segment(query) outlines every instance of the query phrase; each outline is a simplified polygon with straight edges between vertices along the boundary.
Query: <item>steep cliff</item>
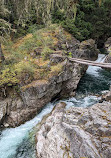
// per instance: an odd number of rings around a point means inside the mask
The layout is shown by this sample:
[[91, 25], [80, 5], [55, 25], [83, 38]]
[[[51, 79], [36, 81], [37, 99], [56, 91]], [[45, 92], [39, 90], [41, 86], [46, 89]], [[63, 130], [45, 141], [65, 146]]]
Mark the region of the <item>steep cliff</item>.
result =
[[19, 125], [32, 118], [49, 102], [54, 99], [58, 98], [74, 96], [75, 95], [75, 91], [80, 80], [82, 76], [85, 72], [88, 67], [80, 64], [74, 63], [68, 60], [68, 57], [75, 57], [73, 56], [94, 60], [98, 57], [98, 50], [95, 44], [94, 40], [88, 40], [81, 43], [77, 40], [74, 37], [59, 26], [53, 25], [49, 27], [38, 31], [33, 34], [29, 34], [23, 38], [14, 43], [10, 48], [12, 51], [10, 56], [9, 49], [4, 47], [4, 51], [6, 59], [1, 68], [0, 73], [0, 123], [6, 126], [14, 127]]
[[74, 96], [78, 83], [83, 73], [84, 73], [87, 68], [88, 67], [77, 64], [71, 63], [66, 59], [61, 63], [62, 65], [62, 70], [57, 75], [53, 75], [49, 80], [40, 80], [34, 81], [28, 85], [26, 86], [18, 92], [12, 89], [11, 92], [9, 88], [8, 96], [4, 99], [2, 99], [0, 103], [1, 121], [3, 118], [3, 123], [5, 120], [5, 123], [9, 125], [14, 127], [19, 125], [27, 120], [31, 119], [35, 114], [49, 102], [53, 99], [57, 97], [65, 97]]

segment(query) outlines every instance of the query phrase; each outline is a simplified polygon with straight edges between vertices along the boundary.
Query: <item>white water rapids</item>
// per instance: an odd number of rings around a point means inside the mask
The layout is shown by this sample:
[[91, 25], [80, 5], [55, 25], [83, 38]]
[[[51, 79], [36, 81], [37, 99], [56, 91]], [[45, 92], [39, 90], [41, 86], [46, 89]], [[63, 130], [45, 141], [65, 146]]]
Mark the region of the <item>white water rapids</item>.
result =
[[27, 137], [29, 131], [38, 123], [42, 120], [43, 116], [44, 116], [52, 111], [53, 107], [53, 104], [50, 103], [42, 110], [43, 111], [39, 114], [33, 119], [18, 127], [14, 128], [10, 128], [3, 131], [1, 136], [0, 143], [0, 158], [9, 158], [14, 157], [15, 153], [16, 155], [16, 150], [19, 144], [22, 143], [23, 139], [26, 137]]
[[[88, 74], [93, 75], [97, 77], [99, 75], [98, 70], [102, 70], [102, 68], [94, 66], [89, 66], [86, 72]], [[104, 54], [99, 54], [98, 57], [98, 59], [94, 62], [103, 63], [105, 59], [105, 55]]]
[[[54, 106], [54, 104], [53, 103], [49, 103], [35, 118], [18, 127], [14, 128], [11, 128], [3, 130], [0, 137], [0, 158], [15, 158], [16, 153], [18, 148], [25, 138], [29, 137], [28, 136], [29, 131], [38, 123], [42, 120], [43, 116], [51, 112]], [[86, 107], [91, 105], [97, 102], [100, 99], [95, 96], [87, 96], [85, 97], [77, 100], [76, 98], [71, 98], [65, 101], [67, 104], [67, 108], [71, 106], [79, 106]], [[99, 72], [98, 70], [102, 69], [101, 68], [93, 66], [89, 66], [89, 67], [86, 73], [90, 75], [94, 74], [93, 75], [93, 76], [97, 77], [99, 76]], [[97, 62], [103, 62], [104, 60], [104, 55], [99, 55]], [[31, 157], [23, 157], [26, 158], [33, 158]]]

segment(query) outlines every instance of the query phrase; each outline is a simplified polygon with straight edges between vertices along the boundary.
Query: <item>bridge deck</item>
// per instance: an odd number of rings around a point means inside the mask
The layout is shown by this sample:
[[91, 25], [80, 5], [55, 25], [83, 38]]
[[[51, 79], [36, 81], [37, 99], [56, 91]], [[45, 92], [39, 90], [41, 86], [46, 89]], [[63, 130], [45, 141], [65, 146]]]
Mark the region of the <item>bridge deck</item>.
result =
[[111, 69], [111, 63], [100, 63], [93, 61], [81, 59], [75, 58], [69, 58], [69, 60], [74, 62], [86, 65], [96, 66], [104, 68], [108, 68]]

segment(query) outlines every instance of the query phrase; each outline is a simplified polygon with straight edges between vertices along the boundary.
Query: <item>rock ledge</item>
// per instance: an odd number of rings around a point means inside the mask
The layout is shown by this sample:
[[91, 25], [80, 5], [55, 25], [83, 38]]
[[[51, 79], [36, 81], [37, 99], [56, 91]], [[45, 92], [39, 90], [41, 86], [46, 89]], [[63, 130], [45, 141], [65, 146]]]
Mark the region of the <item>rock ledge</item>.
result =
[[110, 158], [111, 156], [111, 103], [105, 102], [101, 103], [99, 103], [89, 108], [73, 107], [67, 110], [66, 111], [64, 103], [59, 103], [53, 111], [49, 117], [47, 117], [45, 122], [39, 128], [39, 130], [36, 135], [37, 141], [36, 149], [37, 151], [37, 158], [78, 158], [82, 157], [95, 158]]

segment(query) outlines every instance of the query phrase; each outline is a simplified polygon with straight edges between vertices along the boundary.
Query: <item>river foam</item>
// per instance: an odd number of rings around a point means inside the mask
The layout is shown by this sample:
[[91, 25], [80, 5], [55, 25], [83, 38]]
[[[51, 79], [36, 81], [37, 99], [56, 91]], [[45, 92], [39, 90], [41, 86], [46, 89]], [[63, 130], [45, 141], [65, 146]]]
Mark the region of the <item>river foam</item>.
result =
[[43, 116], [44, 116], [52, 111], [52, 110], [54, 106], [52, 103], [50, 103], [42, 110], [43, 111], [39, 114], [33, 119], [18, 127], [14, 128], [10, 128], [3, 131], [0, 138], [0, 158], [15, 158], [16, 150], [18, 147], [27, 136], [28, 138], [28, 134], [31, 129], [38, 123], [42, 120]]
[[[6, 130], [2, 131], [0, 138], [0, 158], [34, 158], [36, 157], [25, 156], [28, 154], [24, 154], [28, 152], [27, 150], [23, 150], [22, 152], [24, 152], [22, 157], [21, 155], [16, 157], [16, 155], [20, 155], [19, 154], [19, 153], [17, 154], [17, 149], [21, 146], [22, 149], [22, 144], [26, 138], [28, 141], [29, 133], [34, 126], [42, 120], [43, 116], [51, 112], [54, 106], [54, 104], [53, 103], [49, 103], [35, 118], [18, 127], [14, 128], [4, 129]], [[73, 97], [66, 100], [62, 100], [67, 104], [67, 108], [71, 107], [69, 106], [83, 107], [87, 107], [92, 105], [99, 101], [100, 98], [96, 97], [97, 96], [89, 95], [89, 94], [84, 97], [80, 97], [79, 99]], [[96, 82], [97, 82], [98, 78], [98, 76], [101, 78], [100, 70], [102, 70], [101, 68], [93, 66], [89, 66], [89, 67], [86, 73], [89, 76], [93, 75], [93, 79], [97, 79], [93, 81]], [[98, 60], [95, 62], [103, 62], [105, 58], [105, 56], [104, 55], [99, 55]], [[87, 83], [89, 87], [92, 81], [88, 82], [86, 80], [86, 82], [85, 84]], [[84, 86], [82, 90], [84, 92], [83, 90], [85, 86], [82, 82], [83, 87]], [[110, 78], [108, 77], [107, 77], [105, 82]], [[85, 81], [87, 77], [88, 76], [86, 76]], [[99, 80], [98, 82], [97, 84], [99, 84]], [[87, 85], [86, 88], [87, 90]], [[96, 86], [97, 89], [97, 85]], [[81, 87], [81, 84], [80, 85]], [[92, 92], [92, 89], [91, 90]]]
[[[99, 70], [102, 70], [102, 68], [95, 66], [89, 66], [86, 72], [86, 73], [97, 77], [98, 75], [99, 77]], [[105, 59], [105, 55], [104, 54], [99, 54], [98, 57], [98, 59], [94, 62], [103, 63]]]

